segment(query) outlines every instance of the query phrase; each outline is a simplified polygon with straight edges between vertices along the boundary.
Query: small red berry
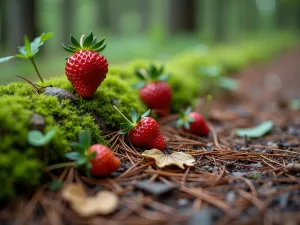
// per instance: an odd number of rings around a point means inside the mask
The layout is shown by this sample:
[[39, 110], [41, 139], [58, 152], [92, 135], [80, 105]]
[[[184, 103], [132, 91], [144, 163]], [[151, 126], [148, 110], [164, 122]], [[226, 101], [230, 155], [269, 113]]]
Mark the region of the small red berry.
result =
[[147, 83], [144, 87], [140, 89], [139, 93], [140, 97], [145, 104], [151, 109], [154, 109], [158, 111], [167, 109], [166, 110], [168, 114], [169, 108], [169, 106], [171, 102], [172, 91], [170, 86], [169, 85], [169, 84], [163, 81], [154, 81], [156, 82], [151, 82]]
[[151, 65], [149, 69], [145, 70], [146, 69], [136, 71], [136, 75], [143, 81], [136, 84], [135, 87], [140, 88], [139, 94], [142, 101], [146, 104], [148, 108], [155, 110], [159, 116], [166, 116], [169, 114], [169, 110], [172, 97], [172, 90], [169, 84], [165, 81], [169, 75], [167, 74], [162, 74], [163, 70], [163, 66], [159, 69], [152, 65]]
[[185, 112], [181, 113], [181, 117], [177, 122], [177, 127], [183, 127], [183, 130], [190, 133], [201, 136], [205, 136], [209, 134], [209, 129], [205, 121], [205, 120], [201, 114], [196, 112], [191, 112], [191, 108], [188, 108]]
[[94, 144], [96, 145], [92, 145], [88, 150], [89, 155], [91, 153], [96, 152], [95, 158], [89, 160], [91, 161], [92, 166], [91, 170], [91, 174], [95, 176], [103, 176], [108, 175], [120, 168], [120, 162], [119, 158], [115, 156], [113, 152], [107, 147], [103, 145], [99, 144]]
[[151, 148], [153, 148], [157, 149], [162, 150], [166, 148], [166, 144], [164, 139], [162, 135], [160, 135], [162, 134], [158, 135], [152, 143], [149, 143], [149, 148], [153, 149]]
[[130, 130], [128, 135], [131, 142], [135, 147], [150, 148], [156, 148], [162, 150], [164, 149], [166, 145], [164, 140], [160, 132], [159, 128], [159, 124], [152, 118], [148, 117], [144, 117]]
[[128, 119], [114, 106], [115, 109], [124, 117], [127, 122], [120, 124], [125, 128], [120, 133], [120, 134], [124, 134], [128, 133], [128, 136], [130, 141], [135, 147], [146, 148], [153, 149], [151, 148], [156, 148], [162, 150], [166, 147], [166, 144], [164, 139], [160, 131], [159, 126], [159, 125], [156, 120], [152, 118], [147, 116], [150, 112], [150, 110], [149, 110], [141, 116], [137, 114], [135, 110], [131, 109], [132, 122]]
[[63, 46], [67, 51], [73, 53], [68, 59], [66, 63], [65, 69], [65, 73], [68, 79], [71, 83], [79, 95], [84, 98], [88, 98], [92, 97], [101, 83], [106, 77], [108, 70], [108, 63], [105, 57], [99, 52], [103, 51], [106, 45], [103, 45], [105, 39], [102, 39], [99, 43], [96, 42], [92, 32], [83, 40], [83, 43], [79, 43], [71, 34], [71, 41], [73, 46]]

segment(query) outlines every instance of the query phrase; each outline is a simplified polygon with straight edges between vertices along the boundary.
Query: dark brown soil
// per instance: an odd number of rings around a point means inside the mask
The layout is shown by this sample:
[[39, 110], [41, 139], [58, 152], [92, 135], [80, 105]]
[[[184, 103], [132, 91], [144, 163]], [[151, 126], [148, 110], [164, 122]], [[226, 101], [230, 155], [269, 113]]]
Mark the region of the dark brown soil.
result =
[[[155, 224], [204, 224], [300, 224], [300, 171], [291, 172], [285, 165], [300, 162], [300, 112], [291, 110], [288, 106], [288, 100], [293, 97], [300, 96], [300, 48], [287, 51], [273, 61], [262, 66], [250, 66], [237, 75], [240, 82], [240, 89], [234, 93], [222, 96], [212, 102], [208, 115], [209, 123], [212, 132], [209, 137], [197, 137], [177, 130], [172, 127], [172, 123], [177, 118], [175, 114], [161, 120], [161, 129], [171, 150], [175, 151], [179, 150], [192, 155], [196, 158], [196, 166], [182, 170], [175, 168], [158, 169], [154, 163], [141, 157], [142, 150], [136, 149], [128, 145], [125, 138], [115, 133], [108, 134], [112, 144], [112, 148], [121, 159], [123, 165], [117, 172], [104, 179], [92, 179], [84, 177], [75, 168], [67, 168], [60, 174], [50, 174], [53, 178], [60, 179], [65, 184], [74, 182], [83, 184], [91, 195], [98, 190], [106, 189], [117, 193], [120, 197], [120, 204], [116, 212], [108, 216], [99, 216], [91, 218], [81, 218], [73, 212], [61, 197], [61, 191], [56, 192], [50, 191], [46, 185], [39, 188], [31, 199], [21, 196], [10, 202], [8, 206], [0, 212], [0, 224], [7, 224], [134, 224], [138, 225]], [[240, 127], [249, 127], [269, 119], [273, 121], [276, 126], [266, 136], [257, 139], [239, 138], [235, 136], [234, 129]], [[144, 181], [150, 182], [145, 185]]]

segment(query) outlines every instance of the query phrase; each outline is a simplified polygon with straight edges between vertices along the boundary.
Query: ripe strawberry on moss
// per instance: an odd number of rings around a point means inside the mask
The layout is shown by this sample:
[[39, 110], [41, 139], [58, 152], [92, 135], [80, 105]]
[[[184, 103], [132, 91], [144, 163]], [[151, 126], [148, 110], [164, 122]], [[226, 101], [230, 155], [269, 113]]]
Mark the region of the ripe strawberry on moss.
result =
[[183, 127], [183, 130], [189, 133], [190, 133], [201, 136], [205, 136], [209, 134], [209, 129], [203, 117], [200, 113], [194, 112], [191, 111], [191, 107], [188, 107], [185, 111], [180, 113], [180, 118], [176, 123], [177, 128]]
[[122, 114], [117, 107], [113, 107], [125, 118], [126, 122], [120, 124], [124, 129], [119, 134], [128, 134], [129, 139], [134, 146], [137, 147], [151, 149], [155, 148], [161, 150], [166, 149], [166, 144], [164, 139], [159, 129], [159, 125], [155, 119], [148, 117], [150, 110], [149, 110], [142, 115], [137, 114], [137, 112], [133, 109], [131, 109], [132, 122]]
[[65, 154], [67, 158], [74, 161], [74, 165], [78, 167], [85, 166], [87, 175], [91, 174], [95, 176], [106, 176], [120, 168], [120, 161], [118, 157], [114, 155], [114, 153], [107, 147], [101, 144], [97, 144], [91, 145], [90, 140], [89, 131], [84, 131], [79, 133], [79, 143], [75, 142], [71, 144], [75, 151], [69, 152]]
[[79, 42], [74, 38], [71, 33], [70, 37], [72, 45], [64, 46], [66, 45], [62, 44], [64, 49], [69, 52], [73, 53], [68, 59], [65, 66], [65, 73], [68, 79], [71, 83], [79, 95], [84, 98], [89, 98], [93, 96], [97, 89], [105, 78], [108, 71], [108, 63], [105, 57], [101, 53], [105, 48], [107, 44], [104, 44], [105, 38], [98, 42], [97, 43], [96, 38], [91, 31], [90, 34], [84, 38], [82, 37]]
[[151, 65], [148, 69], [144, 69], [138, 70], [136, 72], [137, 77], [143, 81], [141, 81], [133, 86], [140, 89], [139, 93], [140, 97], [145, 104], [151, 109], [155, 110], [159, 116], [166, 116], [169, 114], [169, 110], [172, 96], [172, 90], [170, 86], [166, 81], [170, 74], [163, 74], [163, 66], [160, 68], [158, 68], [153, 65]]

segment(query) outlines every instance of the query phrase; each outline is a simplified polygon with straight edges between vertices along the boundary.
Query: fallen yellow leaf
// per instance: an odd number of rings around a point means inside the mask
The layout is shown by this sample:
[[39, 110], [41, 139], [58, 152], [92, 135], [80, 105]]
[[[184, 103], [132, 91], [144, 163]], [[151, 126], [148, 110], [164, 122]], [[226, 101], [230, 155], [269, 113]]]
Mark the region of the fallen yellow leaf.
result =
[[88, 197], [85, 191], [81, 185], [77, 184], [67, 184], [62, 190], [62, 198], [66, 200], [66, 201], [73, 202], [77, 200], [81, 200]]
[[160, 150], [156, 149], [152, 149], [150, 150], [146, 150], [141, 154], [145, 157], [152, 158], [155, 160], [156, 165], [160, 168], [171, 165], [175, 165], [183, 169], [184, 169], [184, 165], [190, 166], [194, 166], [195, 160], [192, 156], [182, 152], [176, 152], [169, 155], [170, 154], [165, 154]]
[[62, 196], [65, 200], [69, 201], [73, 210], [81, 216], [84, 217], [94, 216], [98, 214], [103, 215], [107, 215], [111, 213], [116, 210], [118, 206], [119, 200], [117, 195], [111, 192], [107, 191], [102, 191], [98, 192], [95, 196], [88, 197], [82, 186], [78, 184], [70, 184], [65, 187], [62, 192]]

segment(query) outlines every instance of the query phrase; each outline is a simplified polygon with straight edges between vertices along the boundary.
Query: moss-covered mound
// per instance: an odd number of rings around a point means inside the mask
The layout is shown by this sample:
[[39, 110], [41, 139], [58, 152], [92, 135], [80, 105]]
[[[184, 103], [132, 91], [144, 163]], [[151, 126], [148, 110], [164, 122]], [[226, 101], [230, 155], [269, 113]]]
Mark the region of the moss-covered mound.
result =
[[[13, 195], [16, 187], [27, 185], [33, 185], [38, 183], [40, 175], [40, 169], [43, 164], [44, 154], [49, 153], [49, 163], [64, 160], [63, 156], [65, 152], [70, 150], [69, 142], [77, 140], [78, 132], [82, 130], [86, 127], [91, 131], [92, 138], [94, 143], [105, 143], [105, 139], [101, 135], [102, 129], [95, 121], [93, 113], [99, 118], [105, 122], [108, 126], [118, 128], [119, 121], [121, 120], [120, 115], [113, 109], [112, 104], [116, 104], [125, 114], [129, 113], [130, 107], [133, 107], [142, 112], [146, 109], [139, 100], [137, 95], [133, 94], [131, 88], [125, 82], [113, 77], [109, 78], [101, 86], [92, 100], [86, 100], [80, 99], [76, 101], [70, 101], [69, 99], [61, 100], [54, 96], [50, 96], [43, 94], [37, 95], [29, 85], [25, 83], [12, 83], [6, 86], [0, 86], [0, 146], [0, 176], [1, 182], [0, 197], [9, 196]], [[56, 127], [56, 134], [49, 144], [41, 148], [33, 147], [28, 144], [27, 137], [28, 131], [32, 128], [31, 119], [33, 114], [41, 115], [45, 121], [44, 132], [52, 128]], [[72, 87], [65, 77], [55, 78], [46, 81], [45, 85], [51, 85], [69, 90], [74, 91]]]
[[[128, 115], [131, 107], [142, 113], [147, 110], [137, 95], [138, 91], [130, 87], [136, 80], [134, 73], [136, 69], [147, 67], [153, 62], [138, 60], [125, 65], [111, 66], [106, 79], [96, 93], [93, 99], [89, 100], [78, 99], [72, 101], [68, 99], [60, 100], [56, 97], [43, 94], [38, 95], [33, 90], [31, 86], [26, 83], [12, 83], [6, 86], [0, 86], [0, 177], [1, 181], [0, 198], [7, 197], [14, 195], [17, 188], [39, 184], [41, 169], [44, 164], [45, 154], [49, 154], [49, 164], [64, 160], [63, 154], [70, 149], [69, 143], [77, 139], [78, 132], [87, 127], [91, 132], [93, 143], [106, 143], [102, 135], [103, 129], [95, 120], [95, 116], [109, 127], [118, 129], [121, 117], [111, 106], [116, 104], [121, 111]], [[294, 41], [290, 36], [282, 35], [271, 41], [267, 39], [259, 42], [247, 42], [235, 46], [227, 47], [221, 46], [206, 50], [197, 48], [186, 52], [180, 53], [171, 60], [164, 63], [166, 72], [170, 72], [172, 75], [169, 81], [173, 89], [172, 111], [176, 111], [189, 104], [200, 94], [205, 94], [203, 90], [209, 80], [203, 80], [200, 67], [216, 65], [221, 66], [224, 75], [238, 70], [250, 63], [265, 60]], [[28, 131], [34, 128], [31, 120], [34, 113], [44, 117], [45, 125], [40, 129], [44, 132], [55, 127], [57, 131], [53, 139], [45, 146], [40, 148], [30, 146], [27, 140]], [[64, 76], [47, 80], [43, 85], [50, 85], [68, 90], [76, 95], [73, 88]], [[262, 46], [269, 46], [263, 49]], [[288, 37], [290, 41], [286, 43]]]

